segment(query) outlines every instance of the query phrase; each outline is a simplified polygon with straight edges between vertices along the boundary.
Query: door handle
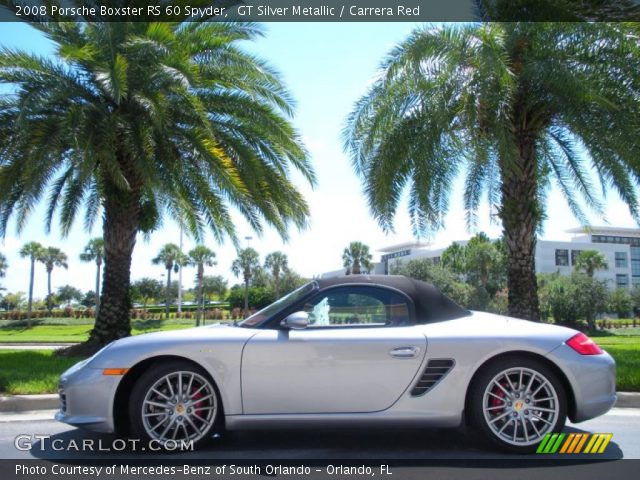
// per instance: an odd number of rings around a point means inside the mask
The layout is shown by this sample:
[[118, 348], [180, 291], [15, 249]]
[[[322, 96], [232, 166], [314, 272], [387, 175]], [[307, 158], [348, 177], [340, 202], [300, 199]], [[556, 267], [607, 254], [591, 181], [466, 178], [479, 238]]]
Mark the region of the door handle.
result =
[[415, 358], [418, 354], [420, 350], [418, 347], [399, 347], [389, 351], [390, 356], [397, 358]]

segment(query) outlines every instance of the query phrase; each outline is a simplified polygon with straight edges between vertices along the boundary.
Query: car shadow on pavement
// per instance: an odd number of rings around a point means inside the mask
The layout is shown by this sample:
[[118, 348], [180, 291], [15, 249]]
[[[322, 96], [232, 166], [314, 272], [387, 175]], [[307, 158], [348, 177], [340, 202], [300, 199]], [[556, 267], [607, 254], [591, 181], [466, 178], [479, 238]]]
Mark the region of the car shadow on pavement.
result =
[[[524, 466], [533, 459], [539, 467], [547, 462], [555, 464], [623, 459], [623, 452], [613, 439], [607, 446], [604, 454], [542, 454], [518, 455], [499, 452], [491, 446], [482, 444], [468, 429], [419, 429], [389, 428], [331, 429], [261, 430], [223, 433], [215, 435], [204, 447], [196, 451], [155, 451], [136, 442], [119, 439], [115, 436], [76, 429], [63, 432], [42, 440], [34, 441], [29, 452], [36, 459], [76, 462], [116, 459], [125, 460], [151, 461], [155, 459], [188, 461], [193, 460], [208, 460], [213, 462], [259, 460], [305, 461], [312, 460], [322, 461], [327, 460], [360, 461], [371, 460], [413, 465], [426, 461], [433, 462], [458, 462], [462, 459], [486, 461], [497, 466], [513, 467]], [[571, 426], [564, 429], [565, 433], [591, 433]]]

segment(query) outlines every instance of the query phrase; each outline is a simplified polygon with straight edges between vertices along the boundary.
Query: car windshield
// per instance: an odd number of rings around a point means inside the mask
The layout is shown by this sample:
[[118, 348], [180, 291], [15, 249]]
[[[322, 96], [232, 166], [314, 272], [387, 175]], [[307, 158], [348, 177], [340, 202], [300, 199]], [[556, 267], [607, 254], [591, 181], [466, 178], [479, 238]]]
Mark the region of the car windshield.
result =
[[288, 307], [300, 299], [319, 288], [316, 282], [310, 282], [295, 290], [266, 307], [250, 316], [241, 322], [238, 323], [238, 326], [249, 328], [255, 327], [271, 317], [278, 312]]

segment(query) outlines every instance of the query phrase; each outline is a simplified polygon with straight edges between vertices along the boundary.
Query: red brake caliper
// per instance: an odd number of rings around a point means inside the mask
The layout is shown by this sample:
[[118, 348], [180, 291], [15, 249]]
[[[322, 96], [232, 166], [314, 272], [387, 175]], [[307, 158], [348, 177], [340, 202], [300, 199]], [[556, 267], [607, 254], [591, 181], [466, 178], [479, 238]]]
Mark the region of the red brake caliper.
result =
[[[202, 392], [197, 392], [197, 391], [199, 387], [193, 386], [192, 389], [191, 394], [190, 396], [192, 401], [197, 400], [203, 396]], [[198, 402], [193, 405], [194, 409], [197, 409], [205, 406], [203, 402]], [[203, 414], [204, 410], [197, 410], [195, 414], [201, 417], [203, 416]]]
[[[506, 395], [503, 389], [496, 386], [491, 393], [492, 395], [489, 402], [491, 407], [503, 407], [507, 404], [504, 400]], [[491, 410], [497, 415], [502, 413], [502, 409]], [[503, 382], [501, 385], [506, 388], [506, 386]]]

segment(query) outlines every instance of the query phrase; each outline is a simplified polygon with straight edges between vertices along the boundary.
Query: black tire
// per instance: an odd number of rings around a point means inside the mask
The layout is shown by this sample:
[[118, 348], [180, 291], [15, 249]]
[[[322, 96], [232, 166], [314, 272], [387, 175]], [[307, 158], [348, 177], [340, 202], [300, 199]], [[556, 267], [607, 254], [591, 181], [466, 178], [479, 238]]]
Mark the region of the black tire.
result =
[[[187, 361], [168, 361], [153, 365], [142, 375], [133, 388], [129, 401], [129, 419], [133, 436], [140, 439], [144, 444], [149, 445], [153, 442], [155, 447], [160, 446], [168, 450], [177, 450], [171, 440], [184, 440], [188, 444], [192, 441], [193, 449], [197, 449], [210, 440], [213, 432], [219, 423], [222, 407], [219, 393], [215, 384], [205, 370]], [[182, 392], [182, 396], [178, 396], [178, 386]], [[165, 437], [159, 435], [167, 429]]]
[[[471, 423], [482, 439], [506, 451], [516, 453], [533, 453], [546, 434], [560, 432], [565, 424], [567, 412], [566, 392], [556, 373], [543, 362], [526, 356], [502, 357], [488, 364], [479, 371], [472, 382], [467, 406]], [[533, 374], [532, 386], [527, 389]], [[532, 395], [539, 386], [539, 391]]]

